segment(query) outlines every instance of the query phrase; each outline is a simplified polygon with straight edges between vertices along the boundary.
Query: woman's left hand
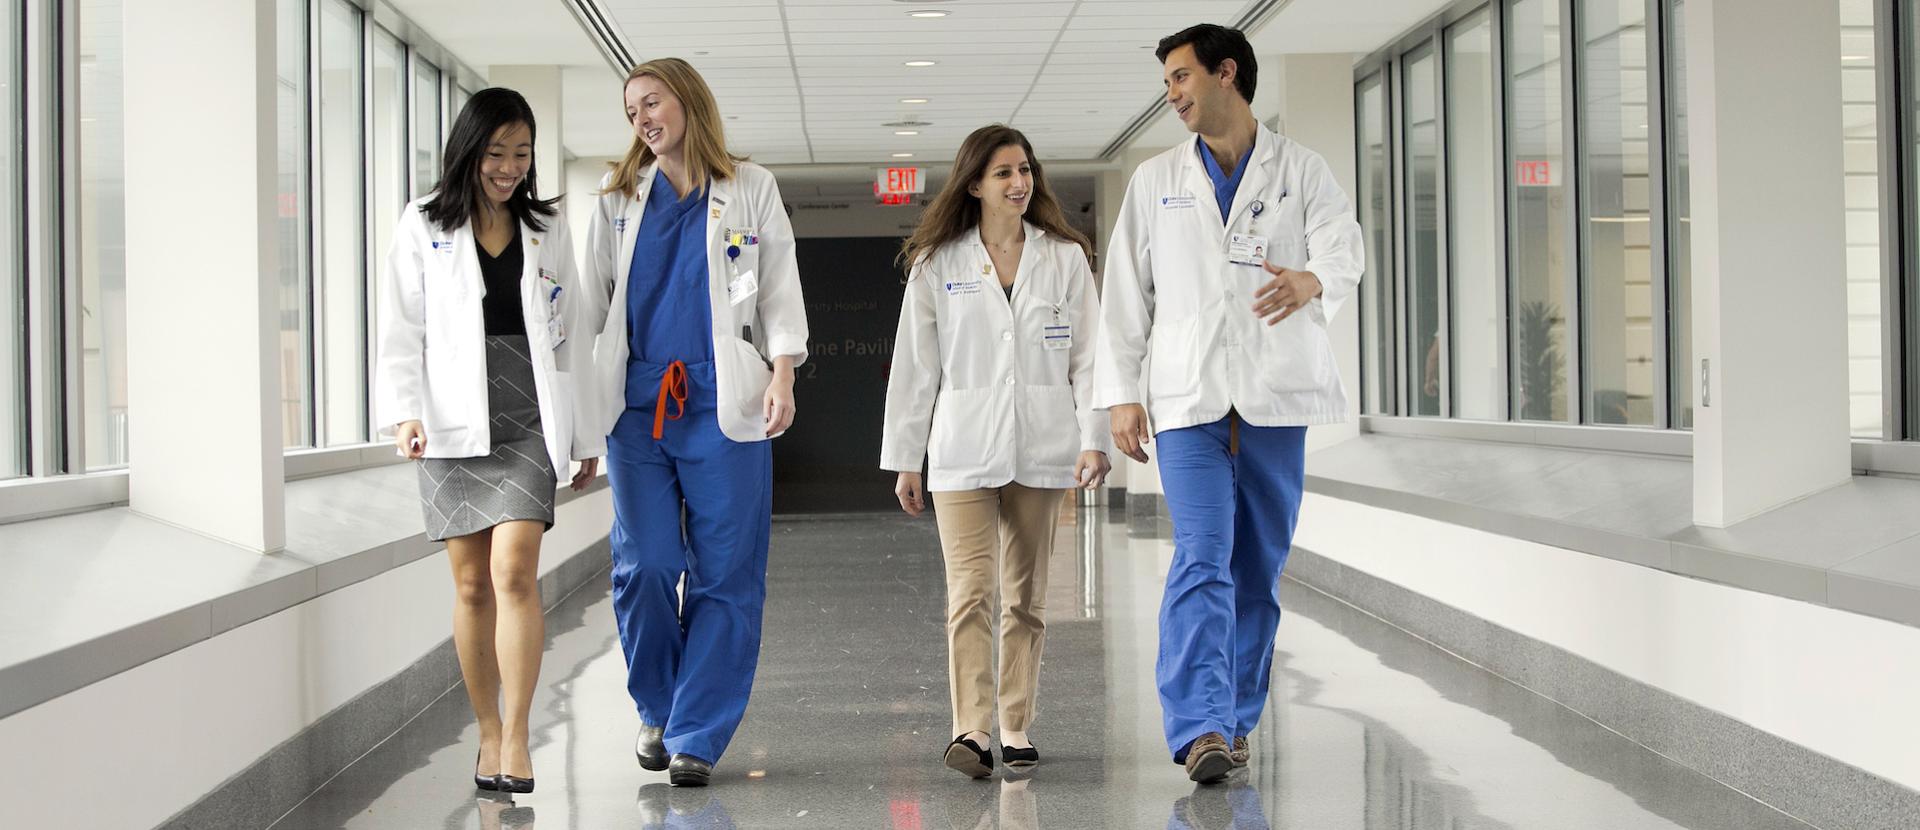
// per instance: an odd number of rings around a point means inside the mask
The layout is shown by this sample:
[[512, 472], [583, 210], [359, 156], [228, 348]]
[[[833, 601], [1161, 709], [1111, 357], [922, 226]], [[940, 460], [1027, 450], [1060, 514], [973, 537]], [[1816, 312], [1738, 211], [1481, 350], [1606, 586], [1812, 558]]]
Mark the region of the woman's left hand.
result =
[[772, 437], [785, 431], [792, 425], [796, 412], [793, 389], [794, 375], [790, 358], [783, 358], [776, 361], [775, 370], [764, 397], [763, 414], [768, 425], [765, 435]]
[[1111, 468], [1108, 458], [1104, 452], [1096, 451], [1084, 451], [1079, 455], [1075, 468], [1075, 478], [1082, 488], [1090, 490], [1095, 489], [1103, 483]]
[[589, 485], [597, 473], [598, 465], [598, 458], [581, 460], [579, 469], [572, 478], [570, 483], [571, 489], [578, 491], [582, 490]]

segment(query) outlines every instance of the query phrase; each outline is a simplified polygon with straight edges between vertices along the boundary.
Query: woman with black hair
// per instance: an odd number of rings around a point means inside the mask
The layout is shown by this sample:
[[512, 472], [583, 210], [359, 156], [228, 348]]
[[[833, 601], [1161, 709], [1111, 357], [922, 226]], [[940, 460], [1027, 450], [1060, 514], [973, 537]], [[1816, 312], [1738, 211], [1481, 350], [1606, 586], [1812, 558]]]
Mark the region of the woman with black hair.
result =
[[475, 94], [461, 111], [450, 133], [439, 187], [407, 206], [398, 224], [381, 291], [375, 413], [381, 436], [391, 435], [401, 455], [416, 460], [429, 540], [446, 544], [456, 586], [453, 638], [481, 736], [474, 781], [480, 789], [531, 792], [534, 786], [527, 721], [541, 661], [545, 630], [537, 579], [540, 538], [554, 523], [557, 474], [571, 459], [583, 462], [571, 483], [577, 491], [591, 481], [603, 450], [592, 430], [575, 429], [575, 414], [592, 410], [575, 402], [567, 374], [584, 356], [576, 357], [571, 293], [577, 280], [567, 224], [553, 201], [536, 198], [533, 113], [522, 95], [494, 87]]

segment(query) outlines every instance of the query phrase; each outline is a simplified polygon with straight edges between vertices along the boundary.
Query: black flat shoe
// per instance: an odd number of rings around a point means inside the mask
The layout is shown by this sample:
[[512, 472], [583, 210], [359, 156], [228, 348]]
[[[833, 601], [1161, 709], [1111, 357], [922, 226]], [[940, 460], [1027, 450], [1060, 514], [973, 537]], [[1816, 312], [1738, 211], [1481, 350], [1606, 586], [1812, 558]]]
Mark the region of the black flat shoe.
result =
[[499, 791], [497, 775], [488, 775], [484, 776], [477, 772], [480, 753], [476, 750], [475, 772], [473, 777], [475, 786], [477, 789], [485, 791]]
[[642, 768], [651, 771], [662, 771], [668, 769], [670, 758], [663, 744], [663, 727], [648, 726], [644, 724], [640, 728], [635, 747], [635, 755]]
[[1001, 759], [1008, 767], [1030, 767], [1036, 765], [1039, 761], [1039, 754], [1036, 747], [1017, 748], [1002, 746], [1001, 751]]
[[535, 788], [535, 780], [531, 778], [518, 778], [504, 773], [498, 776], [498, 789], [504, 792], [520, 794], [531, 793]]
[[684, 754], [675, 754], [668, 766], [669, 782], [674, 787], [704, 787], [708, 785], [712, 770], [712, 764], [696, 757]]
[[947, 747], [944, 756], [944, 762], [946, 766], [976, 779], [981, 779], [991, 776], [993, 769], [993, 757], [990, 752], [967, 738], [961, 736], [955, 738]]

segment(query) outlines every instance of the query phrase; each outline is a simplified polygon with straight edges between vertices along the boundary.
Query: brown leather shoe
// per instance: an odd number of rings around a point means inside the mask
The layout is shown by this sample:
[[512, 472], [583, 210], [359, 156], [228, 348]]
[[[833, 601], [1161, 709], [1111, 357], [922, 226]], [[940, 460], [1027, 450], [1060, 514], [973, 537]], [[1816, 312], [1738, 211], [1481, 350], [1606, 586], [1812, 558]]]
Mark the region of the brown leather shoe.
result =
[[1247, 736], [1237, 736], [1233, 738], [1229, 756], [1233, 766], [1238, 769], [1244, 767], [1249, 763], [1250, 751]]
[[1216, 732], [1210, 732], [1199, 737], [1189, 746], [1185, 766], [1190, 780], [1202, 784], [1214, 784], [1226, 779], [1234, 767], [1226, 740], [1222, 735]]

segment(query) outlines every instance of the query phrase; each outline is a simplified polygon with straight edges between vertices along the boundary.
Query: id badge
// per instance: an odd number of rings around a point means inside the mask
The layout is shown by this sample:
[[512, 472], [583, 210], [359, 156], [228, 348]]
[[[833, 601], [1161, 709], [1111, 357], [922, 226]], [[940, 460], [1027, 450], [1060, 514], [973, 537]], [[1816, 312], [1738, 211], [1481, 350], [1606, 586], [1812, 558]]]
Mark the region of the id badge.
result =
[[1231, 263], [1258, 266], [1265, 265], [1269, 242], [1268, 237], [1245, 234], [1232, 234], [1228, 252]]
[[1072, 335], [1071, 326], [1062, 324], [1046, 326], [1043, 330], [1043, 349], [1049, 351], [1070, 349], [1072, 341]]
[[547, 322], [547, 329], [551, 345], [556, 348], [566, 342], [567, 337], [563, 319], [559, 317], [550, 317]]
[[754, 296], [757, 292], [757, 278], [753, 271], [749, 270], [734, 277], [729, 283], [727, 289], [729, 305], [737, 305]]

